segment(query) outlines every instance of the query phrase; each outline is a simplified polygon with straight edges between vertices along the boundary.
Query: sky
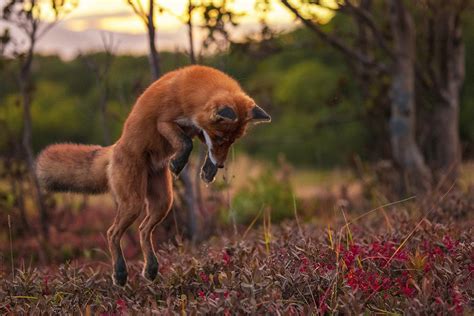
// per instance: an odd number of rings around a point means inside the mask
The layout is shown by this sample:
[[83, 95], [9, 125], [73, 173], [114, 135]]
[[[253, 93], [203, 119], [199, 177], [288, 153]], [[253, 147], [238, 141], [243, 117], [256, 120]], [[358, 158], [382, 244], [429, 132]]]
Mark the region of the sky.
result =
[[[39, 52], [49, 54], [56, 53], [67, 59], [72, 58], [79, 53], [102, 49], [102, 36], [112, 37], [116, 45], [116, 53], [142, 54], [147, 52], [146, 30], [144, 24], [128, 5], [126, 0], [74, 0], [79, 2], [75, 8], [41, 38], [37, 46]], [[186, 13], [188, 0], [158, 0], [157, 2], [167, 10], [156, 17], [157, 33], [157, 46], [159, 50], [186, 50], [188, 45], [187, 31], [179, 17]], [[240, 27], [233, 32], [233, 36], [241, 36], [245, 33], [258, 30], [259, 15], [254, 8], [255, 0], [233, 0], [232, 5], [236, 12], [245, 13], [240, 19]], [[294, 17], [276, 0], [272, 0], [271, 9], [267, 17], [267, 22], [280, 30], [294, 25]], [[51, 12], [48, 8], [49, 0], [43, 0], [44, 7], [41, 12], [43, 19], [51, 22]], [[204, 33], [197, 28], [195, 45], [199, 46]], [[195, 15], [192, 19], [199, 24], [199, 16]], [[145, 8], [148, 1], [141, 0]]]

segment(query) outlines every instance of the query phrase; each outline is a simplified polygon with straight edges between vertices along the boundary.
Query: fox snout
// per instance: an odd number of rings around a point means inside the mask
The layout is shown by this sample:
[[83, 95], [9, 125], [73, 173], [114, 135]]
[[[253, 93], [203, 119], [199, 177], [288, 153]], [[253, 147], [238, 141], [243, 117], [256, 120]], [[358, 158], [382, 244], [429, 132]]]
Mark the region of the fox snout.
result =
[[227, 145], [216, 145], [211, 149], [212, 157], [214, 161], [213, 162], [217, 168], [221, 169], [224, 168], [225, 163], [227, 158], [229, 149], [230, 149], [230, 145], [225, 144]]
[[212, 161], [216, 167], [220, 169], [224, 168], [225, 162], [227, 157], [227, 153], [222, 150], [218, 147], [213, 147], [210, 151]]

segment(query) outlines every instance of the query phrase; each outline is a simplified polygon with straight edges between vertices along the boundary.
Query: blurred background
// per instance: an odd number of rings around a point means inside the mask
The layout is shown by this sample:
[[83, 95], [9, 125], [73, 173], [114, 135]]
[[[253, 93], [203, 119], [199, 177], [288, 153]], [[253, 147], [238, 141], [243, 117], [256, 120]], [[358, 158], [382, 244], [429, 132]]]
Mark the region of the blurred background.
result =
[[[109, 145], [119, 138], [123, 124], [138, 95], [152, 82], [168, 71], [191, 64], [209, 65], [230, 73], [272, 118], [272, 123], [253, 127], [233, 148], [226, 168], [212, 185], [204, 186], [198, 178], [205, 148], [196, 142], [192, 159], [182, 176], [175, 181], [176, 202], [166, 222], [157, 229], [157, 241], [204, 240], [223, 231], [237, 232], [259, 222], [269, 213], [272, 223], [294, 218], [326, 224], [343, 209], [356, 214], [375, 206], [416, 196], [420, 199], [431, 193], [457, 192], [450, 216], [461, 216], [473, 209], [474, 150], [474, 58], [474, 2], [469, 0], [348, 0], [344, 1], [326, 0], [175, 0], [171, 1], [143, 0], [0, 0], [0, 251], [9, 251], [12, 240], [16, 257], [47, 263], [53, 260], [103, 258], [106, 247], [105, 232], [116, 214], [110, 195], [88, 196], [41, 192], [34, 174], [34, 156], [48, 144], [62, 142]], [[139, 256], [139, 243], [133, 229], [127, 236], [127, 256]]]

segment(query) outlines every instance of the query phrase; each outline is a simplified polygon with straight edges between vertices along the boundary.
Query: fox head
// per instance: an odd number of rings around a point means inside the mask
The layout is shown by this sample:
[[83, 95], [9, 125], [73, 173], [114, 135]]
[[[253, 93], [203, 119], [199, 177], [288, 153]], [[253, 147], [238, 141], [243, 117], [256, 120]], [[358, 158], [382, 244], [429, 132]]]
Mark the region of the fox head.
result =
[[212, 163], [218, 168], [223, 168], [231, 145], [238, 139], [244, 135], [248, 125], [254, 123], [271, 122], [271, 117], [263, 109], [256, 105], [255, 101], [241, 91], [234, 93], [229, 92], [216, 95], [216, 96], [207, 102], [205, 113], [202, 113], [195, 118], [196, 122], [200, 127], [202, 131], [202, 136], [208, 147], [208, 156]]

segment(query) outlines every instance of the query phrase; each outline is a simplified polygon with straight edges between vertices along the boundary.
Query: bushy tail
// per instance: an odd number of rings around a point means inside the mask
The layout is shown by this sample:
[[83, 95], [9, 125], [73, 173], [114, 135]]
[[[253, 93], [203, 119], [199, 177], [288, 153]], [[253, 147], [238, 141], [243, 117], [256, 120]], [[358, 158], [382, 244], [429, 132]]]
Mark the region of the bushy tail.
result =
[[94, 194], [108, 191], [107, 169], [112, 153], [112, 146], [105, 147], [94, 145], [60, 144], [56, 144], [48, 147], [43, 150], [38, 157], [36, 163], [36, 172], [41, 186], [50, 191], [86, 193]]

